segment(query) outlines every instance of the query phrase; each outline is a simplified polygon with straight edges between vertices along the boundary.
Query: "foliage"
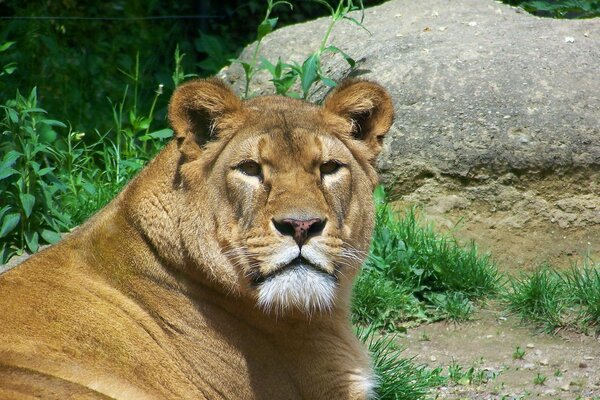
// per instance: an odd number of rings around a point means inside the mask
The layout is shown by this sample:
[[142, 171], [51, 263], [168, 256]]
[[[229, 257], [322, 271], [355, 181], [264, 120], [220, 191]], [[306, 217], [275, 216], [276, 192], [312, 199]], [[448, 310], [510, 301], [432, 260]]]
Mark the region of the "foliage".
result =
[[56, 198], [67, 190], [65, 186], [57, 177], [55, 167], [57, 159], [54, 150], [49, 146], [56, 140], [57, 132], [53, 129], [66, 127], [63, 123], [45, 118], [46, 111], [38, 107], [37, 92], [34, 88], [27, 97], [17, 93], [15, 100], [10, 100], [1, 106], [4, 115], [0, 123], [1, 132], [0, 151], [2, 158], [0, 162], [0, 191], [2, 198], [0, 205], [0, 262], [4, 263], [12, 255], [20, 253], [25, 249], [31, 252], [37, 251], [41, 243], [54, 243], [60, 238], [59, 232], [67, 228], [70, 224], [69, 216], [60, 211]]
[[505, 297], [508, 310], [521, 316], [522, 319], [528, 319], [540, 324], [544, 331], [551, 332], [564, 325], [562, 316], [565, 310], [566, 295], [564, 283], [559, 273], [547, 266], [542, 266], [530, 274], [524, 274], [519, 278], [511, 280], [509, 289]]
[[[269, 18], [273, 7], [279, 4], [286, 4], [292, 7], [289, 2], [268, 0], [267, 14], [257, 29], [257, 38], [252, 57], [250, 62], [239, 61], [245, 73], [245, 97], [249, 96], [249, 86], [252, 79], [258, 71], [264, 70], [270, 73], [275, 90], [277, 94], [307, 99], [311, 93], [311, 89], [315, 83], [320, 81], [330, 87], [336, 87], [336, 82], [322, 73], [321, 58], [326, 53], [340, 54], [352, 68], [356, 63], [351, 57], [334, 45], [329, 44], [329, 38], [334, 26], [342, 19], [348, 20], [366, 30], [361, 21], [349, 16], [351, 12], [365, 9], [362, 0], [357, 1], [359, 5], [355, 5], [353, 0], [339, 0], [336, 7], [332, 7], [326, 0], [312, 0], [315, 2], [326, 7], [330, 14], [330, 22], [318, 49], [307, 57], [302, 64], [294, 62], [284, 62], [279, 58], [275, 64], [264, 58], [257, 67], [257, 58], [261, 42], [265, 35], [269, 33], [274, 29], [278, 18]], [[301, 94], [290, 90], [299, 82]]]
[[412, 360], [401, 357], [401, 350], [396, 344], [396, 335], [381, 336], [372, 328], [357, 328], [357, 334], [361, 341], [366, 344], [368, 349], [372, 356], [375, 370], [378, 380], [378, 386], [376, 390], [377, 398], [381, 400], [403, 400], [422, 399], [432, 388], [444, 384], [448, 379], [441, 375], [441, 368], [431, 369], [424, 366], [416, 366]]
[[546, 332], [554, 332], [561, 328], [566, 327], [586, 332], [591, 329], [599, 333], [600, 329], [600, 265], [595, 265], [587, 259], [582, 267], [573, 267], [565, 272], [557, 270], [547, 265], [543, 265], [531, 273], [524, 274], [519, 278], [512, 278], [508, 289], [503, 296], [507, 309], [520, 316], [522, 320], [532, 322]]
[[597, 332], [600, 331], [600, 265], [594, 266], [588, 259], [581, 269], [574, 267], [563, 275], [570, 294], [570, 301], [576, 305], [579, 309], [582, 323], [589, 326], [593, 327]]
[[505, 3], [521, 7], [528, 12], [542, 17], [561, 18], [592, 18], [600, 16], [600, 1], [596, 0], [503, 0]]
[[409, 210], [402, 216], [391, 208], [383, 187], [378, 187], [375, 192], [376, 210], [376, 224], [370, 253], [362, 273], [355, 285], [353, 308], [355, 321], [389, 328], [401, 322], [446, 318], [453, 320], [466, 320], [473, 311], [472, 301], [494, 294], [498, 291], [500, 278], [497, 268], [488, 256], [479, 256], [473, 243], [465, 247], [458, 244], [453, 238], [439, 234], [429, 227], [421, 225], [414, 209]]

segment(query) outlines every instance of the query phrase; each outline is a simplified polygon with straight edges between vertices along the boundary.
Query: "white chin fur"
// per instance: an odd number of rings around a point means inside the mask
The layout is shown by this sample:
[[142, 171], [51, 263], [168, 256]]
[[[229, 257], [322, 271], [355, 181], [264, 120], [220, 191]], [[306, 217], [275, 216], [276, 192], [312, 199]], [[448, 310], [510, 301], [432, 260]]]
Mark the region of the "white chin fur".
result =
[[258, 300], [258, 305], [266, 312], [274, 311], [279, 314], [295, 308], [309, 315], [315, 312], [330, 311], [333, 306], [335, 295], [336, 284], [333, 277], [317, 271], [307, 266], [299, 265], [287, 269], [266, 279], [259, 287]]

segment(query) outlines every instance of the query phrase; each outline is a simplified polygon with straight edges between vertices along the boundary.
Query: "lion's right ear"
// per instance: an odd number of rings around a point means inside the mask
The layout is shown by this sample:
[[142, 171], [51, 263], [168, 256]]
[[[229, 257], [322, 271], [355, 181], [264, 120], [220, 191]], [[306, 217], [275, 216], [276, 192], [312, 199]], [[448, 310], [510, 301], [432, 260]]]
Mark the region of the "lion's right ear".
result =
[[170, 123], [174, 131], [179, 149], [187, 161], [195, 160], [200, 154], [203, 146], [218, 135], [217, 129], [219, 120], [226, 115], [241, 110], [242, 102], [223, 81], [217, 78], [205, 79], [200, 79], [187, 82], [177, 88], [170, 100], [168, 114]]

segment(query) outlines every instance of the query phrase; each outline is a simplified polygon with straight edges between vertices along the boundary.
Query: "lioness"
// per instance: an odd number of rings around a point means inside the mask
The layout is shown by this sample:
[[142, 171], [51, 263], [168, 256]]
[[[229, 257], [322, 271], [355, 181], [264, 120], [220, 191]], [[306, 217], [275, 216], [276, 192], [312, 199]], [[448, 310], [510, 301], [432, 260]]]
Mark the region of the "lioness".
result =
[[367, 253], [374, 223], [372, 193], [377, 180], [373, 164], [394, 116], [391, 98], [381, 86], [367, 81], [346, 81], [327, 97], [322, 107], [289, 98], [269, 96], [242, 101], [219, 79], [191, 81], [176, 89], [169, 106], [169, 117], [176, 138], [105, 208], [61, 242], [32, 257], [0, 277], [0, 399], [363, 399], [371, 397], [375, 382], [367, 353], [354, 335], [349, 320], [352, 281]]

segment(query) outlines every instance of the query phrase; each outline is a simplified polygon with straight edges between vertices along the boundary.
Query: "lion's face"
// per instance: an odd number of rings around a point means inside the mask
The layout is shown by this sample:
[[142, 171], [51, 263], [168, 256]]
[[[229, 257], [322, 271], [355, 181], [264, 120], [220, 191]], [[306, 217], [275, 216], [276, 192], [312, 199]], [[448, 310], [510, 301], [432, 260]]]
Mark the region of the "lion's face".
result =
[[[219, 252], [224, 268], [235, 277], [234, 289], [253, 297], [262, 309], [279, 313], [296, 310], [306, 314], [331, 310], [340, 301], [347, 301], [352, 281], [367, 254], [373, 223], [372, 192], [376, 179], [372, 163], [379, 150], [381, 139], [391, 125], [392, 111], [389, 96], [377, 85], [366, 82], [355, 82], [344, 85], [330, 96], [322, 108], [301, 101], [278, 97], [260, 97], [242, 103], [220, 83], [213, 81], [196, 81], [179, 89], [171, 103], [170, 116], [178, 137], [182, 158], [181, 176], [189, 207], [209, 201], [212, 207], [207, 214], [187, 220], [192, 232], [194, 224], [214, 229], [213, 250]], [[186, 237], [190, 254], [197, 254], [201, 265], [206, 260], [200, 247], [207, 244]], [[208, 129], [217, 138], [207, 144], [197, 138]], [[198, 106], [210, 100], [209, 107], [220, 107], [218, 113]]]

